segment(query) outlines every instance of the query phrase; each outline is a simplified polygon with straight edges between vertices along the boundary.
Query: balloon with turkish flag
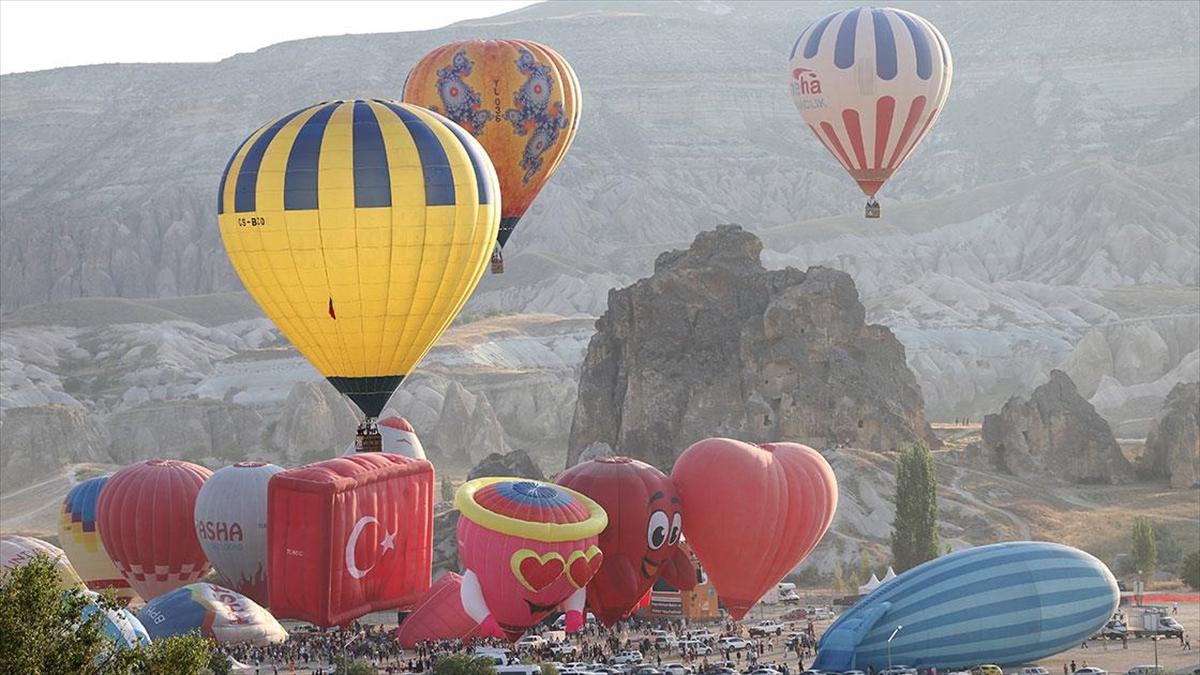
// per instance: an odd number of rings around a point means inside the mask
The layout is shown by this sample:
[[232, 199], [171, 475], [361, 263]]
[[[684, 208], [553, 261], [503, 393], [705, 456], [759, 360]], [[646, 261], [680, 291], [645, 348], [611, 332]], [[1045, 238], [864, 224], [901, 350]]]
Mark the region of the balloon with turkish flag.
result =
[[370, 612], [407, 607], [429, 588], [431, 575], [434, 472], [431, 462], [389, 453], [371, 452], [322, 461], [272, 475], [267, 485], [267, 574], [271, 612], [278, 618], [297, 618], [323, 627], [344, 626]]
[[816, 547], [831, 523], [838, 503], [838, 487], [832, 468], [820, 454], [808, 446], [784, 442], [755, 445], [728, 438], [709, 438], [693, 444], [677, 458], [670, 476], [679, 493], [686, 518], [683, 527], [685, 538], [703, 565], [725, 608], [738, 620]]

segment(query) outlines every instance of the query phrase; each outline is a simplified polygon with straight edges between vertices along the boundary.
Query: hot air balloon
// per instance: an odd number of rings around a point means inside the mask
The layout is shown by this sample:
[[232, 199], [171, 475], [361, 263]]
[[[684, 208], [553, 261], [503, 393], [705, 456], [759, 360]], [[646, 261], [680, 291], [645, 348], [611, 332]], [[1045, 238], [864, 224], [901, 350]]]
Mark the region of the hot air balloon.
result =
[[90, 589], [112, 588], [121, 602], [127, 604], [137, 596], [107, 554], [96, 526], [96, 507], [100, 491], [111, 476], [106, 475], [89, 479], [78, 484], [70, 490], [64, 500], [60, 516], [59, 541], [75, 569]]
[[418, 599], [397, 630], [397, 640], [402, 648], [409, 649], [422, 642], [454, 639], [468, 642], [478, 634], [479, 623], [468, 615], [462, 605], [461, 592], [462, 576], [455, 573], [446, 573], [431, 585], [427, 592]]
[[271, 610], [278, 618], [297, 618], [321, 626], [346, 625], [367, 613], [408, 606], [429, 588], [431, 578], [434, 483], [433, 465], [427, 461], [386, 453], [359, 453], [280, 472], [268, 483], [268, 578]]
[[403, 90], [403, 100], [439, 112], [462, 126], [478, 139], [494, 162], [503, 196], [500, 227], [493, 258], [493, 272], [503, 272], [502, 247], [506, 244], [516, 225], [564, 157], [576, 133], [581, 109], [581, 94], [575, 73], [565, 59], [551, 48], [531, 41], [512, 39], [473, 39], [446, 44], [428, 53], [408, 73]]
[[[131, 612], [125, 608], [113, 609], [103, 609], [97, 601], [101, 597], [97, 593], [89, 591], [85, 593], [93, 601], [84, 607], [81, 617], [85, 620], [97, 612], [103, 612], [103, 616], [100, 620], [102, 632], [107, 635], [115, 649], [129, 649], [148, 646], [151, 641], [149, 634], [140, 620]], [[97, 660], [102, 661], [103, 657], [98, 655]]]
[[808, 555], [826, 532], [836, 511], [838, 491], [836, 479], [827, 461], [811, 447], [793, 443], [776, 443], [757, 446], [727, 438], [711, 438], [694, 443], [676, 459], [671, 475], [685, 512], [684, 533], [729, 613], [738, 620]]
[[148, 600], [173, 589], [200, 580], [211, 568], [196, 534], [194, 510], [197, 494], [211, 473], [207, 468], [181, 460], [153, 459], [126, 466], [114, 474], [101, 490], [96, 507], [97, 526], [105, 548], [116, 567], [139, 595]]
[[284, 469], [275, 465], [258, 462], [242, 462], [217, 470], [201, 487], [195, 502], [195, 528], [197, 536], [207, 558], [229, 587], [261, 604], [268, 604], [267, 568], [267, 485], [271, 477]]
[[789, 78], [795, 104], [815, 136], [853, 178], [868, 198], [867, 217], [880, 217], [876, 194], [924, 137], [942, 109], [949, 93], [953, 69], [950, 51], [941, 33], [925, 19], [909, 12], [892, 8], [859, 7], [836, 12], [820, 19], [803, 31], [793, 46], [789, 64]]
[[454, 319], [484, 273], [497, 233], [500, 203], [498, 182], [486, 151], [461, 127], [419, 106], [384, 100], [331, 101], [292, 112], [256, 130], [232, 156], [221, 180], [217, 204], [220, 232], [231, 262], [253, 299], [291, 342], [341, 393], [347, 395], [366, 416], [359, 435], [376, 450], [380, 439], [374, 425], [388, 399]]
[[60, 584], [64, 590], [72, 588], [86, 589], [86, 586], [74, 568], [63, 550], [47, 542], [35, 538], [18, 535], [4, 535], [0, 540], [0, 569], [10, 569], [26, 564], [39, 554], [45, 554], [55, 562], [60, 575]]
[[137, 617], [145, 626], [151, 638], [158, 639], [182, 634], [196, 630], [222, 644], [249, 643], [259, 646], [286, 641], [288, 634], [280, 623], [265, 609], [249, 598], [230, 589], [210, 583], [195, 583], [178, 588], [153, 599], [139, 611]]
[[883, 669], [890, 661], [918, 668], [955, 668], [967, 663], [1026, 664], [1079, 645], [1107, 623], [1119, 605], [1119, 588], [1108, 567], [1088, 553], [1060, 544], [1044, 542], [1008, 542], [953, 552], [917, 566], [882, 584], [835, 621], [824, 633], [813, 668], [829, 671]]
[[[378, 451], [401, 455], [419, 459], [426, 459], [424, 449], [411, 424], [403, 417], [392, 415], [379, 420], [376, 426], [380, 439], [380, 447]], [[347, 447], [343, 455], [346, 456], [366, 451], [357, 440]]]
[[682, 512], [679, 498], [671, 479], [651, 465], [626, 457], [602, 457], [576, 465], [558, 476], [555, 482], [589, 497], [599, 504], [609, 516], [608, 526], [599, 534], [598, 544], [604, 555], [604, 563], [587, 587], [588, 607], [605, 625], [611, 627], [623, 616], [627, 616], [649, 592], [655, 581], [664, 575], [671, 585], [680, 590], [690, 590], [696, 583], [696, 571], [689, 558], [678, 547], [682, 532]]
[[524, 632], [562, 604], [566, 610], [566, 630], [573, 632], [583, 627], [587, 585], [604, 560], [596, 537], [608, 523], [606, 512], [592, 499], [567, 488], [537, 480], [487, 477], [467, 481], [456, 491], [455, 502], [461, 513], [457, 528], [458, 551], [464, 568], [461, 596], [464, 610], [480, 624], [480, 633], [516, 641]]

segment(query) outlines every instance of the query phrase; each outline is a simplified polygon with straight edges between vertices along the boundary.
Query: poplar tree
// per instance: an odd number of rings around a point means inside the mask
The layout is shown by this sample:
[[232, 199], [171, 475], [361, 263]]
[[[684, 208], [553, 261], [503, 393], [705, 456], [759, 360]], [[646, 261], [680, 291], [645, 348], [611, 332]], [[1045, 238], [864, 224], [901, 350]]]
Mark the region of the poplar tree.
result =
[[937, 526], [936, 473], [931, 452], [927, 444], [922, 442], [903, 448], [897, 463], [895, 506], [896, 510], [891, 544], [893, 569], [898, 574], [939, 556], [940, 549]]
[[1156, 539], [1149, 518], [1142, 516], [1137, 516], [1133, 522], [1131, 559], [1136, 569], [1148, 577], [1154, 573], [1157, 567], [1158, 559]]

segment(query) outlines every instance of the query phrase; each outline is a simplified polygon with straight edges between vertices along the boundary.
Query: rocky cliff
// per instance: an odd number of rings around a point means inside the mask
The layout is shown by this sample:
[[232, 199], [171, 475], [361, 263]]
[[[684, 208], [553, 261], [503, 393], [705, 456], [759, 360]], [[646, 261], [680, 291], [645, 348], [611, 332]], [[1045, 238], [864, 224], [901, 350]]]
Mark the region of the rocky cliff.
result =
[[756, 442], [787, 439], [823, 448], [842, 443], [883, 451], [917, 440], [938, 444], [924, 418], [921, 392], [904, 361], [904, 349], [887, 328], [866, 324], [855, 286], [848, 274], [825, 268], [766, 270], [760, 262], [761, 240], [734, 224], [698, 234], [690, 248], [660, 254], [653, 276], [609, 294], [609, 308], [599, 319], [584, 362], [568, 448], [568, 466], [601, 447], [669, 469], [678, 453], [697, 440], [720, 435]]
[[985, 416], [982, 428], [982, 451], [993, 467], [1017, 476], [1052, 476], [1072, 483], [1119, 484], [1131, 482], [1135, 478], [1133, 468], [1120, 449], [1107, 423], [1078, 392], [1070, 377], [1062, 371], [1054, 370], [1046, 383], [1036, 389], [1028, 399], [1014, 397], [1006, 403], [1000, 413]]
[[1172, 487], [1181, 488], [1197, 487], [1200, 482], [1200, 383], [1192, 382], [1175, 386], [1167, 396], [1163, 411], [1153, 420], [1138, 470], [1139, 477], [1168, 480]]

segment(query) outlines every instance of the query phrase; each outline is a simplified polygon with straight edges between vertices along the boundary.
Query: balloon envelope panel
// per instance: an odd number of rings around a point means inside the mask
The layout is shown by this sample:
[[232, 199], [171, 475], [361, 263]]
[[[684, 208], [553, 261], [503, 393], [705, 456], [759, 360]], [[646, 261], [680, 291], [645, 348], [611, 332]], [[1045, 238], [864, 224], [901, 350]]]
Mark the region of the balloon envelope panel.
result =
[[64, 551], [83, 580], [92, 589], [113, 588], [121, 601], [127, 603], [136, 596], [130, 585], [113, 563], [103, 545], [97, 526], [96, 509], [100, 491], [112, 476], [105, 475], [86, 480], [73, 487], [64, 499], [62, 511], [60, 515], [59, 540]]
[[419, 106], [384, 100], [330, 101], [292, 112], [258, 129], [232, 156], [220, 182], [217, 211], [221, 236], [231, 262], [251, 296], [288, 339], [340, 391], [350, 397], [368, 417], [378, 417], [395, 388], [412, 371], [461, 309], [486, 269], [499, 227], [500, 186], [490, 159], [477, 141], [454, 123]]
[[269, 479], [284, 469], [275, 465], [258, 462], [243, 462], [219, 469], [204, 484], [197, 495], [195, 508], [196, 532], [206, 556], [228, 586], [262, 604], [269, 602], [266, 574], [267, 522], [267, 487]]
[[370, 612], [408, 606], [430, 586], [432, 556], [433, 466], [429, 462], [387, 453], [359, 453], [280, 472], [272, 477], [268, 485], [268, 579], [272, 611], [279, 617], [300, 619], [321, 626], [343, 625]]
[[6, 535], [0, 538], [0, 569], [8, 569], [26, 564], [40, 553], [48, 556], [55, 562], [60, 574], [60, 584], [62, 588], [87, 588], [63, 550], [47, 542], [35, 538], [18, 535]]
[[519, 220], [565, 156], [577, 129], [582, 106], [578, 79], [568, 62], [553, 49], [533, 41], [512, 39], [472, 39], [444, 45], [429, 52], [408, 72], [402, 100], [434, 110], [453, 120], [478, 139], [494, 163], [503, 197], [502, 220], [497, 243], [504, 246]]
[[269, 612], [249, 598], [228, 588], [206, 583], [197, 583], [181, 587], [160, 596], [147, 603], [138, 614], [138, 619], [144, 624], [153, 640], [196, 630], [222, 644], [246, 642], [258, 645], [283, 642], [287, 637], [287, 632]]
[[953, 71], [951, 55], [944, 38], [931, 23], [913, 13], [891, 8], [859, 7], [832, 13], [809, 26], [794, 43], [789, 64], [789, 74], [794, 102], [810, 129], [868, 196], [874, 196], [910, 154], [938, 116], [948, 96]]
[[[96, 604], [89, 604], [84, 609], [82, 615], [85, 620], [97, 611], [103, 611], [103, 616], [101, 620], [101, 628], [117, 648], [126, 649], [150, 645], [151, 639], [145, 627], [137, 617], [127, 609], [103, 610]], [[91, 597], [99, 597], [96, 593], [88, 592]]]
[[450, 640], [455, 639], [467, 642], [478, 633], [478, 623], [467, 614], [462, 605], [461, 594], [462, 576], [455, 573], [447, 573], [442, 576], [416, 601], [410, 614], [406, 617], [397, 630], [397, 640], [402, 648], [409, 649], [424, 641]]
[[194, 512], [196, 497], [211, 471], [204, 467], [180, 460], [154, 459], [130, 465], [116, 472], [101, 490], [97, 505], [98, 528], [106, 550], [113, 562], [141, 597], [148, 600], [173, 589], [200, 580], [211, 568], [196, 534]]
[[[1031, 662], [1076, 646], [1100, 629], [1118, 607], [1119, 593], [1115, 578], [1103, 563], [1081, 550], [1046, 542], [1011, 542], [953, 552], [912, 569], [883, 584], [836, 620], [823, 636], [814, 668], [830, 670], [881, 668], [888, 667], [888, 638], [898, 625], [902, 627], [890, 644], [891, 661], [919, 668], [954, 668], [981, 662], [1006, 666]], [[852, 633], [860, 634], [852, 641], [847, 638]]]

